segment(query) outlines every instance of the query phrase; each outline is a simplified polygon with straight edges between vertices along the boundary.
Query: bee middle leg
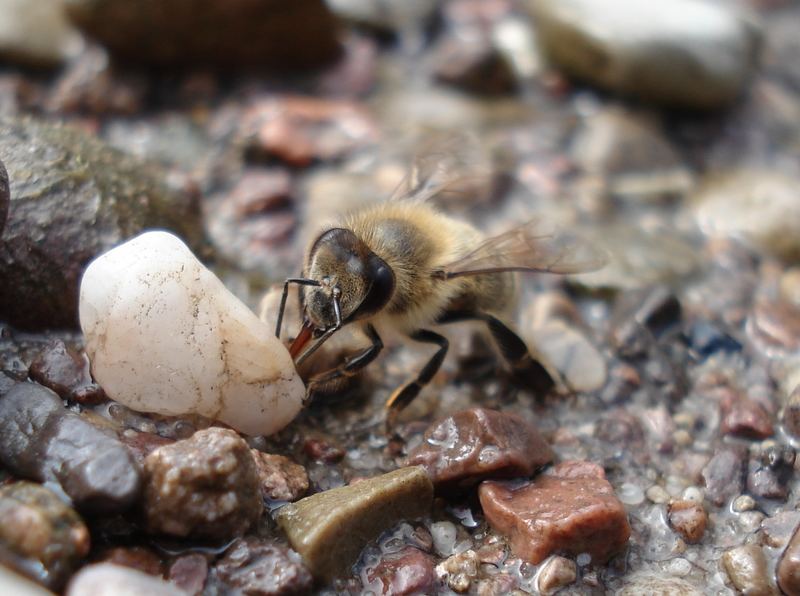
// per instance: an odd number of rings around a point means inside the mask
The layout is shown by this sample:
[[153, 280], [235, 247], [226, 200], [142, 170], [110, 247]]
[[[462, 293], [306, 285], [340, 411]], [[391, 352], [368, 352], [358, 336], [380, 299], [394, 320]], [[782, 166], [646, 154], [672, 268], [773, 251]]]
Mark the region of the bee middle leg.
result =
[[355, 355], [346, 358], [339, 366], [311, 377], [307, 384], [306, 404], [310, 401], [311, 395], [316, 391], [323, 390], [328, 387], [334, 387], [345, 378], [354, 376], [373, 361], [379, 354], [383, 348], [383, 343], [375, 328], [371, 325], [366, 325], [363, 329], [371, 341], [371, 345]]
[[510, 328], [497, 318], [487, 313], [464, 311], [453, 311], [444, 313], [436, 322], [442, 324], [471, 320], [480, 320], [485, 322], [503, 357], [511, 367], [512, 376], [519, 382], [533, 391], [536, 395], [543, 395], [555, 386], [555, 382], [544, 366], [531, 355], [525, 342]]
[[411, 339], [420, 342], [437, 344], [439, 348], [423, 368], [415, 379], [397, 389], [386, 402], [385, 407], [387, 411], [386, 420], [386, 426], [388, 430], [393, 427], [400, 412], [408, 406], [418, 395], [424, 386], [429, 383], [441, 366], [449, 347], [449, 342], [445, 337], [428, 330], [419, 330], [410, 335]]

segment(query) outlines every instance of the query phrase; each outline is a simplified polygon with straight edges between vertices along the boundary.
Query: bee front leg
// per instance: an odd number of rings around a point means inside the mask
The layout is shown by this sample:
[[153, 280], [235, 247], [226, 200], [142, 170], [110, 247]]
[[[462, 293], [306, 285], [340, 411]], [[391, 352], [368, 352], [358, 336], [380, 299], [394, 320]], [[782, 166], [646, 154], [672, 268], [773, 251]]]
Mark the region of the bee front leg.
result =
[[424, 386], [428, 384], [439, 369], [448, 351], [449, 343], [445, 337], [428, 330], [420, 330], [410, 335], [411, 339], [420, 342], [436, 344], [440, 347], [423, 368], [416, 379], [397, 389], [386, 402], [385, 407], [387, 411], [386, 422], [387, 431], [395, 425], [397, 417], [403, 409], [407, 407], [418, 395]]
[[383, 348], [383, 343], [375, 328], [368, 323], [364, 328], [366, 334], [372, 342], [370, 346], [358, 353], [345, 359], [343, 363], [332, 369], [313, 376], [308, 382], [305, 403], [309, 403], [311, 397], [314, 392], [335, 384], [347, 377], [352, 377], [372, 362], [379, 354]]

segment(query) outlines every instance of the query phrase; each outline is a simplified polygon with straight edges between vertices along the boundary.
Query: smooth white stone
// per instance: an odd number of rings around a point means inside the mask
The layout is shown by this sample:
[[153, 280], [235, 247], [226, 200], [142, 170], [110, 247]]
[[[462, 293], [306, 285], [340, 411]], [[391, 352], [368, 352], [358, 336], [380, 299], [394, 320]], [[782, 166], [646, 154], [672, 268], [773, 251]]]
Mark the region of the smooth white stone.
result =
[[147, 232], [98, 257], [86, 270], [81, 283], [79, 314], [94, 377], [111, 398], [135, 410], [170, 415], [198, 414], [225, 422], [243, 433], [254, 435], [271, 434], [286, 426], [300, 411], [305, 390], [286, 348], [274, 336], [274, 331], [225, 288], [219, 279], [200, 263], [181, 240], [167, 232]]
[[155, 596], [187, 596], [188, 593], [173, 584], [158, 577], [149, 575], [135, 569], [114, 564], [107, 563], [91, 564], [83, 568], [73, 577], [66, 591], [66, 596], [138, 596], [142, 595]]

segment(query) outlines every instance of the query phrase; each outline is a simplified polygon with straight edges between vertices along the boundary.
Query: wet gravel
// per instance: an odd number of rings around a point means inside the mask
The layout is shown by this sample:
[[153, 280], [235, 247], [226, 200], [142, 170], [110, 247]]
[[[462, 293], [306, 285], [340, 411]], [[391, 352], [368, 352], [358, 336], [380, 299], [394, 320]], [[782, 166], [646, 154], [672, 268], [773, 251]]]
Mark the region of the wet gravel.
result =
[[[379, 594], [647, 594], [800, 594], [799, 442], [800, 438], [800, 219], [797, 205], [800, 90], [797, 74], [800, 8], [789, 2], [725, 1], [704, 13], [690, 0], [675, 5], [717, 28], [692, 29], [692, 52], [682, 52], [685, 38], [659, 21], [604, 24], [612, 35], [601, 38], [609, 71], [597, 68], [594, 54], [563, 54], [563, 38], [583, 50], [584, 32], [563, 33], [560, 10], [579, 11], [569, 25], [596, 22], [597, 3], [499, 0], [398, 3], [391, 11], [358, 1], [303, 2], [314, 14], [305, 21], [289, 9], [265, 36], [237, 11], [224, 13], [236, 26], [214, 43], [201, 39], [210, 22], [175, 0], [168, 11], [125, 12], [123, 1], [69, 1], [75, 24], [90, 39], [82, 50], [49, 52], [46, 71], [29, 69], [36, 48], [19, 48], [26, 35], [0, 41], [0, 198], [0, 565], [66, 594], [128, 593]], [[430, 357], [426, 347], [386, 337], [386, 350], [366, 371], [315, 400], [288, 426], [270, 437], [248, 437], [203, 417], [142, 414], [112, 401], [92, 376], [77, 321], [77, 282], [89, 259], [150, 226], [178, 229], [200, 257], [245, 304], [274, 324], [276, 284], [300, 271], [304, 249], [324, 222], [344, 211], [390, 196], [426, 136], [473, 131], [488, 156], [490, 175], [433, 200], [444, 210], [495, 234], [534, 216], [580, 232], [610, 255], [606, 268], [586, 275], [524, 277], [513, 325], [557, 382], [543, 398], [513, 379], [481, 326], [448, 326], [451, 355], [391, 433], [385, 432], [383, 404]], [[361, 338], [343, 333], [299, 372], [305, 378], [359, 349]], [[700, 79], [658, 64], [703, 60]], [[275, 46], [265, 66], [290, 65], [289, 72], [252, 71], [252, 61]], [[141, 28], [166, 40], [145, 50], [130, 42]], [[660, 56], [624, 43], [642, 34], [663, 49]], [[291, 300], [283, 340], [297, 333], [299, 315]], [[661, 78], [631, 76], [644, 60]], [[208, 14], [220, 16], [224, 2], [209, 2]], [[715, 73], [721, 47], [729, 70]], [[169, 33], [193, 30], [191, 44]], [[756, 15], [740, 21], [733, 9]]]

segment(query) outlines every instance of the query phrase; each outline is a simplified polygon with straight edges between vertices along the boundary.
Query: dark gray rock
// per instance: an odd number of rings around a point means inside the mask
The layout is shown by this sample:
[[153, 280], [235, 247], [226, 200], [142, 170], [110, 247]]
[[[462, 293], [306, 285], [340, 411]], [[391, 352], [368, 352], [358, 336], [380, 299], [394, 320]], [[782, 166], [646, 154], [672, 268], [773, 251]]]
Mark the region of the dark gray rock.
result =
[[30, 365], [29, 372], [30, 378], [35, 381], [56, 392], [61, 398], [84, 403], [96, 403], [106, 398], [102, 389], [97, 384], [93, 382], [90, 373], [90, 364], [85, 354], [65, 345], [63, 341], [57, 339], [51, 341], [39, 354]]
[[299, 67], [315, 67], [336, 57], [339, 51], [335, 21], [323, 0], [305, 0], [286, 3], [281, 0], [223, 0], [199, 2], [192, 0], [142, 0], [133, 5], [123, 0], [66, 0], [68, 15], [88, 35], [96, 39], [118, 57], [130, 62], [170, 66], [174, 65], [244, 67], [274, 67], [283, 69]]
[[79, 509], [92, 513], [115, 512], [125, 510], [137, 499], [141, 488], [141, 474], [128, 450], [119, 440], [94, 426], [78, 415], [64, 408], [58, 396], [47, 388], [33, 383], [18, 383], [0, 399], [0, 462], [17, 475], [42, 482], [57, 481]]
[[32, 329], [76, 327], [79, 283], [84, 268], [94, 257], [146, 229], [155, 227], [173, 230], [195, 246], [199, 244], [202, 234], [198, 201], [193, 193], [170, 188], [160, 170], [112, 148], [78, 130], [24, 118], [0, 120], [0, 145], [12, 185], [8, 220], [0, 244], [0, 313], [0, 319], [21, 328]]

